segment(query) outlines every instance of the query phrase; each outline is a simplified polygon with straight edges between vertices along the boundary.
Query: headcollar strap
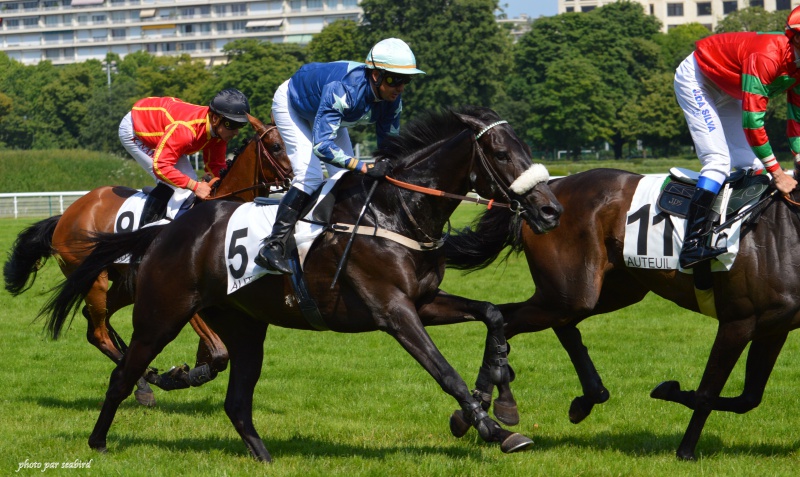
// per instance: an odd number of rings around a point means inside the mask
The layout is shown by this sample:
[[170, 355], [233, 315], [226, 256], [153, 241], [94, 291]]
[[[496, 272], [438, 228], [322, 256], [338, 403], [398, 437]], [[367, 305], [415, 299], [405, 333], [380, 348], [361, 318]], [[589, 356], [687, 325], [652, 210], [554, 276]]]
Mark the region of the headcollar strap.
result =
[[509, 122], [505, 120], [501, 120], [496, 122], [495, 122], [487, 126], [476, 135], [476, 140], [480, 138], [481, 136], [494, 127], [495, 127], [502, 124], [506, 124]]

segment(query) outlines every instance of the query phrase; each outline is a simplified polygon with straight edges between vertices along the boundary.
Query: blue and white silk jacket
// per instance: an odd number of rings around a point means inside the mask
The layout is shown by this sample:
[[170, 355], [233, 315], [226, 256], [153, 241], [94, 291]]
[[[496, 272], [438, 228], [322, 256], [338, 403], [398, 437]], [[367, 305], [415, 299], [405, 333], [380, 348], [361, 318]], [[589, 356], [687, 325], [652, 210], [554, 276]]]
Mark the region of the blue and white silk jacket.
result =
[[399, 96], [393, 103], [377, 99], [370, 86], [368, 77], [369, 71], [363, 63], [340, 61], [327, 63], [310, 63], [303, 66], [289, 80], [288, 96], [291, 106], [306, 120], [312, 125], [313, 153], [323, 161], [342, 168], [352, 169], [356, 167], [357, 161], [343, 152], [334, 142], [340, 128], [366, 124], [375, 124], [379, 148], [389, 135], [397, 135], [399, 131], [402, 103]]

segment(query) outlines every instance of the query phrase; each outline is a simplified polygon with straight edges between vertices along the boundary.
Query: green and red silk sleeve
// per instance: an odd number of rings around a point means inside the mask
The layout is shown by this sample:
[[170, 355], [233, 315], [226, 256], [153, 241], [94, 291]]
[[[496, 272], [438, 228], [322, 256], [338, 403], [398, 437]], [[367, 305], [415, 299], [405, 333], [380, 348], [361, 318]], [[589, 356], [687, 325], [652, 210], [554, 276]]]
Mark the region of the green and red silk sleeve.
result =
[[794, 82], [794, 79], [787, 76], [780, 77], [778, 63], [773, 59], [763, 54], [752, 54], [747, 59], [743, 67], [742, 80], [742, 105], [743, 111], [742, 122], [746, 139], [757, 157], [762, 161], [769, 172], [776, 170], [780, 166], [776, 160], [765, 129], [765, 117], [771, 91], [775, 91], [779, 84], [783, 83], [782, 77]]
[[800, 154], [800, 84], [788, 90], [787, 95], [787, 104], [788, 108], [787, 115], [787, 135], [789, 142], [790, 149], [794, 155]]

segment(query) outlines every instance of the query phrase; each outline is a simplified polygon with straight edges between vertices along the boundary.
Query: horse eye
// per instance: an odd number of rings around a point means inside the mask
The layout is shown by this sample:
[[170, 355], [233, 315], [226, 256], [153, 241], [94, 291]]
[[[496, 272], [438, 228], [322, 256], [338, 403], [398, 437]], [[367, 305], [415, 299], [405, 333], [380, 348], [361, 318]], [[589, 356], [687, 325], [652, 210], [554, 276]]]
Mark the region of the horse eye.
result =
[[271, 146], [271, 151], [276, 153], [281, 151], [282, 149], [282, 148], [281, 144], [277, 143], [276, 143]]
[[494, 155], [497, 161], [507, 162], [509, 159], [509, 155], [507, 152], [503, 151], [496, 151]]

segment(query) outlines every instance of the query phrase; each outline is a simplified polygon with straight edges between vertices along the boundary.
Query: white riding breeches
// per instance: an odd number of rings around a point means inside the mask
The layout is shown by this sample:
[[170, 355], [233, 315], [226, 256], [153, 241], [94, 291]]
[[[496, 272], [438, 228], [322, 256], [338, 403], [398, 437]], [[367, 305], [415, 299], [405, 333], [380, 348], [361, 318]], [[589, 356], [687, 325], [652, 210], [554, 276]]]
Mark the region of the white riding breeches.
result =
[[[313, 144], [312, 123], [304, 119], [300, 115], [291, 105], [288, 98], [288, 86], [288, 80], [277, 89], [273, 99], [272, 112], [273, 118], [285, 145], [286, 151], [291, 163], [294, 175], [291, 185], [308, 194], [312, 194], [322, 183], [324, 178], [320, 159], [313, 152]], [[349, 134], [346, 128], [339, 128], [335, 142], [348, 156], [354, 156]], [[328, 177], [332, 176], [343, 169], [326, 163]]]
[[701, 175], [720, 184], [729, 176], [732, 168], [741, 169], [745, 168], [762, 169], [763, 165], [747, 142], [742, 125], [742, 102], [724, 92], [700, 71], [693, 52], [677, 68], [674, 79], [674, 87], [678, 103], [683, 111], [699, 158], [702, 166]]

